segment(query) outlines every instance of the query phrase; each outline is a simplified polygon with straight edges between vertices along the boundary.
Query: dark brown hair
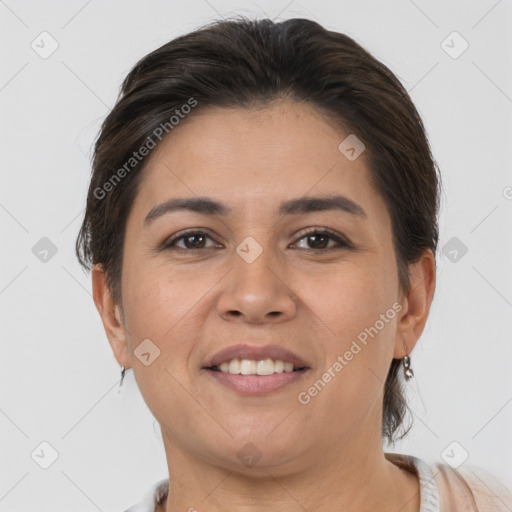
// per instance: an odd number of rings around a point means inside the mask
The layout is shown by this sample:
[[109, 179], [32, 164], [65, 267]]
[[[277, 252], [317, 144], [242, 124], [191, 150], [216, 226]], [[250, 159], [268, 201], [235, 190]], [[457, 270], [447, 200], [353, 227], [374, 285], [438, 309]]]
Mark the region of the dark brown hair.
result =
[[[94, 149], [92, 176], [88, 193], [85, 216], [76, 243], [76, 251], [81, 264], [88, 270], [95, 263], [102, 263], [113, 298], [120, 304], [123, 249], [126, 220], [137, 192], [144, 166], [148, 159], [134, 159], [140, 149], [160, 140], [197, 111], [213, 106], [232, 108], [264, 107], [274, 100], [284, 98], [309, 104], [364, 142], [372, 181], [384, 199], [392, 222], [393, 241], [401, 290], [407, 294], [410, 286], [408, 264], [418, 261], [424, 249], [429, 248], [436, 254], [438, 239], [437, 215], [439, 206], [440, 178], [421, 119], [407, 92], [392, 72], [347, 35], [327, 30], [317, 23], [306, 19], [291, 19], [277, 23], [268, 19], [254, 20], [239, 18], [213, 23], [170, 41], [141, 59], [124, 79], [117, 103], [104, 121]], [[401, 360], [393, 359], [385, 384], [382, 427], [382, 436], [392, 444], [408, 409], [404, 396], [400, 368]]]

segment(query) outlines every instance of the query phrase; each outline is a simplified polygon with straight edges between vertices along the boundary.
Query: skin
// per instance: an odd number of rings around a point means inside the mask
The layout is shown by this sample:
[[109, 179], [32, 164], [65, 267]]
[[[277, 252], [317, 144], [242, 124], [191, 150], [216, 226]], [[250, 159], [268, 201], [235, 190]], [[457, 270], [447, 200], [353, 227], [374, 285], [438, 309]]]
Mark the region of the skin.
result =
[[[208, 109], [190, 116], [150, 155], [141, 186], [128, 219], [123, 260], [121, 304], [114, 304], [101, 264], [94, 267], [92, 276], [94, 299], [116, 359], [123, 367], [132, 368], [141, 393], [160, 425], [169, 468], [170, 495], [163, 509], [169, 512], [193, 510], [280, 511], [370, 511], [419, 512], [420, 503], [418, 478], [385, 459], [382, 446], [381, 424], [384, 381], [393, 357], [402, 358], [411, 352], [425, 327], [435, 287], [435, 257], [429, 249], [411, 268], [411, 290], [406, 296], [400, 291], [389, 217], [384, 201], [370, 182], [365, 154], [350, 162], [337, 148], [347, 135], [308, 105], [281, 100], [263, 109]], [[301, 381], [265, 396], [244, 396], [215, 382], [201, 367], [219, 349], [251, 339], [256, 344], [276, 343], [289, 348], [307, 361], [311, 369]], [[360, 333], [396, 303], [401, 305], [401, 311], [305, 406], [296, 399], [299, 392], [307, 390], [347, 350]], [[286, 199], [341, 193], [365, 208], [365, 220], [336, 209], [281, 217], [276, 208]], [[143, 220], [152, 208], [172, 198], [206, 196], [233, 208], [224, 218], [187, 211], [168, 213], [145, 227]], [[158, 250], [171, 235], [192, 227], [209, 235], [195, 252], [183, 239], [178, 244], [182, 251]], [[349, 240], [356, 250], [338, 246], [334, 239], [304, 239], [304, 228], [329, 228]], [[235, 252], [238, 245], [250, 235], [264, 250], [256, 260], [249, 264]], [[144, 339], [151, 339], [161, 354], [147, 367], [133, 353]], [[246, 467], [236, 453], [251, 442], [262, 456], [253, 466]]]

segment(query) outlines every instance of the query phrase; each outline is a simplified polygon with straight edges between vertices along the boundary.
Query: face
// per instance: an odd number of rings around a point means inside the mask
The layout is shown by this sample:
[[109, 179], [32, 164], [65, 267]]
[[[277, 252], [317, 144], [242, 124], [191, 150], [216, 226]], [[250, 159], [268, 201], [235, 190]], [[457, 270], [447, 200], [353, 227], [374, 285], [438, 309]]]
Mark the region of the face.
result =
[[[153, 151], [127, 222], [122, 274], [123, 342], [116, 350], [116, 357], [131, 366], [144, 399], [161, 426], [166, 448], [229, 467], [244, 468], [250, 455], [261, 466], [298, 467], [346, 455], [360, 442], [381, 442], [380, 434], [384, 383], [392, 357], [403, 357], [403, 341], [398, 330], [403, 303], [400, 295], [390, 218], [383, 200], [371, 183], [365, 153], [351, 161], [337, 148], [347, 136], [308, 105], [280, 102], [262, 110], [236, 109], [211, 109], [195, 113]], [[268, 375], [231, 375], [206, 368], [219, 351], [244, 344], [249, 351], [229, 353], [224, 360], [234, 359], [237, 353], [247, 359], [261, 360], [260, 353], [250, 351], [275, 345], [296, 355], [306, 370]], [[219, 203], [219, 207], [170, 208], [170, 200], [202, 198]], [[323, 207], [309, 199], [339, 198]], [[271, 352], [271, 359], [291, 360], [292, 356]]]

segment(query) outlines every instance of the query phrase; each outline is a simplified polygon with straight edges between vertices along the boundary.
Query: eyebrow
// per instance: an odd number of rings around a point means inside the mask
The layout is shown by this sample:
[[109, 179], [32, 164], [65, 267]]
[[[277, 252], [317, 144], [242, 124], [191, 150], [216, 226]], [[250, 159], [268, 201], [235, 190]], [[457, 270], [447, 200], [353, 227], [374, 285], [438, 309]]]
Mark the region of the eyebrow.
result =
[[[340, 195], [328, 196], [304, 197], [284, 201], [280, 206], [279, 211], [280, 216], [303, 214], [321, 211], [332, 210], [342, 211], [356, 217], [366, 219], [367, 215], [365, 211], [359, 204], [344, 196]], [[213, 200], [207, 197], [192, 197], [188, 198], [174, 198], [152, 208], [144, 220], [144, 225], [149, 225], [158, 218], [168, 213], [183, 210], [187, 210], [206, 215], [215, 216], [225, 216], [231, 213], [232, 209], [221, 203]]]

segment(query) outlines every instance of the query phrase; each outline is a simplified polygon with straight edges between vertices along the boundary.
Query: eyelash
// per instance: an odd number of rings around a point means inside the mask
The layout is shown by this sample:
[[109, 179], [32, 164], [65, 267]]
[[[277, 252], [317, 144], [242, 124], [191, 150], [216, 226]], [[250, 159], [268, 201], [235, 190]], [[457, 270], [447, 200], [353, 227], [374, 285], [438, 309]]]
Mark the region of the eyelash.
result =
[[[348, 241], [333, 231], [327, 228], [312, 228], [301, 235], [296, 241], [299, 241], [308, 236], [315, 235], [327, 235], [331, 240], [335, 241], [338, 245], [337, 247], [332, 247], [321, 249], [307, 248], [309, 249], [302, 249], [309, 252], [325, 252], [337, 249], [351, 249], [354, 247]], [[193, 235], [200, 235], [205, 236], [213, 240], [208, 234], [200, 230], [195, 229], [191, 229], [171, 238], [163, 245], [162, 250], [174, 250], [184, 252], [190, 252], [208, 249], [209, 248], [186, 248], [176, 247], [176, 243], [181, 240], [189, 237]]]

